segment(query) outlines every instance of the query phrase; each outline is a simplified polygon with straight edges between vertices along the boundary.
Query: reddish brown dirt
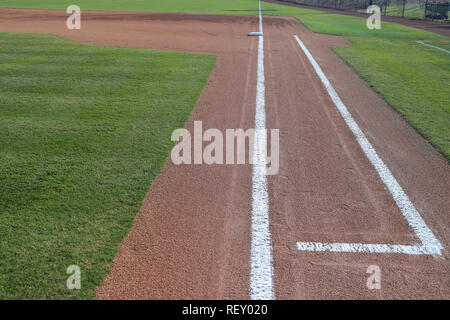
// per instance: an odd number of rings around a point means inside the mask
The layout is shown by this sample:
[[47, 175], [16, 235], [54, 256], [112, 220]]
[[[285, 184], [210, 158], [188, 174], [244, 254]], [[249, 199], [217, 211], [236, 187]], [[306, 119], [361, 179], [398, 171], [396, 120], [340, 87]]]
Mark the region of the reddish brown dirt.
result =
[[[424, 20], [410, 19], [392, 16], [386, 16], [382, 15], [382, 21], [392, 22], [411, 27], [424, 30], [435, 33], [447, 36], [450, 36], [450, 24], [444, 22]], [[297, 7], [301, 8], [310, 9], [334, 13], [352, 16], [367, 18], [369, 14], [357, 12], [349, 11], [339, 10], [328, 8], [309, 6], [290, 2], [274, 0], [263, 0], [263, 1], [277, 4]]]
[[[264, 18], [267, 99], [267, 127], [280, 128], [280, 173], [269, 178], [271, 226], [273, 232], [276, 292], [278, 299], [309, 299], [380, 298], [387, 299], [410, 298], [449, 298], [448, 251], [444, 251], [444, 257], [379, 254], [319, 253], [296, 252], [295, 243], [299, 241], [381, 243], [411, 244], [416, 238], [360, 148], [326, 92], [312, 67], [292, 36], [297, 34], [309, 49], [366, 135], [411, 199], [427, 223], [446, 248], [449, 242], [450, 172], [447, 162], [425, 141], [348, 66], [330, 50], [330, 46], [346, 43], [338, 37], [314, 34], [292, 18], [272, 19]], [[369, 265], [379, 265], [382, 271], [382, 290], [366, 290], [366, 270]]]
[[[273, 239], [276, 296], [281, 299], [402, 298], [450, 298], [448, 251], [449, 236], [450, 174], [448, 163], [342, 61], [329, 48], [333, 45], [348, 45], [342, 38], [311, 33], [293, 18], [264, 18], [267, 115], [267, 128], [280, 128], [280, 173], [269, 178], [271, 227]], [[251, 166], [199, 165], [175, 166], [169, 159], [161, 173], [153, 183], [131, 230], [122, 243], [105, 282], [97, 291], [97, 299], [222, 299], [249, 298], [250, 221], [251, 209]], [[193, 120], [202, 120], [204, 128], [252, 128], [254, 119], [257, 39], [247, 37], [248, 32], [257, 30], [257, 19], [250, 17], [131, 13], [83, 12], [83, 29], [77, 32], [65, 30], [65, 12], [0, 9], [0, 31], [52, 33], [83, 42], [132, 47], [212, 53], [219, 55], [217, 64], [186, 126], [192, 132]], [[325, 241], [411, 243], [415, 237], [335, 108], [306, 58], [294, 41], [293, 34], [299, 35], [319, 63], [359, 125], [445, 248], [443, 257], [382, 254], [297, 253], [296, 241]], [[374, 263], [382, 269], [382, 290], [366, 290], [366, 268]]]

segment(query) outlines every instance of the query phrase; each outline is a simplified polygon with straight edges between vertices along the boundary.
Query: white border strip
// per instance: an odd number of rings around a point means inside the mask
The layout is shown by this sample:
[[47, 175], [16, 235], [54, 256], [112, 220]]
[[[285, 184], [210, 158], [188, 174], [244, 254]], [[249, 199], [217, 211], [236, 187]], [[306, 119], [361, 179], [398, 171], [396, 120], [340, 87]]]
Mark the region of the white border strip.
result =
[[[251, 300], [270, 300], [275, 299], [273, 284], [273, 267], [272, 248], [269, 221], [269, 200], [267, 188], [266, 173], [266, 156], [267, 140], [265, 120], [265, 88], [264, 65], [264, 47], [263, 36], [259, 36], [256, 97], [255, 128], [256, 130], [253, 157], [252, 190], [252, 221], [251, 264], [250, 284]], [[259, 12], [260, 32], [262, 32], [261, 0], [259, 3]]]
[[357, 124], [329, 81], [309, 51], [296, 34], [295, 38], [319, 77], [327, 92], [349, 128], [352, 132], [366, 156], [376, 170], [381, 179], [388, 189], [392, 197], [401, 211], [403, 215], [423, 245], [406, 246], [398, 245], [372, 244], [330, 244], [301, 242], [297, 243], [298, 250], [317, 251], [348, 252], [400, 253], [411, 254], [441, 254], [442, 246], [428, 227], [409, 199], [404, 191], [390, 171], [378, 155], [373, 147]]
[[416, 42], [425, 46], [431, 47], [445, 52], [450, 54], [450, 51], [439, 47], [428, 44], [421, 41], [416, 41]]

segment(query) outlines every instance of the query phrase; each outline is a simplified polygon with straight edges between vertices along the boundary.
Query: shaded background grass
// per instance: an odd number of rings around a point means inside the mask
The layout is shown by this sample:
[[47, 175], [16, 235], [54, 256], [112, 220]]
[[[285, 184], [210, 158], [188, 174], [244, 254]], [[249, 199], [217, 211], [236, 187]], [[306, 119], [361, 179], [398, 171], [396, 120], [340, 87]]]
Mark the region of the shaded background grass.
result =
[[[97, 285], [101, 284], [116, 253], [116, 247], [129, 229], [152, 181], [160, 171], [173, 145], [170, 139], [172, 131], [184, 125], [215, 63], [215, 57], [189, 54], [102, 47], [80, 44], [49, 35], [0, 34], [0, 278], [0, 298], [91, 298]], [[82, 290], [71, 290], [65, 288], [66, 268], [73, 264], [80, 266], [82, 273]]]

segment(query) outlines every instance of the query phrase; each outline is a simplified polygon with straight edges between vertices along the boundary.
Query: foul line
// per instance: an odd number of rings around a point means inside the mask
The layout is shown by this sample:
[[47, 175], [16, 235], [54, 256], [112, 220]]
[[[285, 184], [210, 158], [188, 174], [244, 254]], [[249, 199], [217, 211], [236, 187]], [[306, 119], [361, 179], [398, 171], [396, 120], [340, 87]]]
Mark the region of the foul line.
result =
[[416, 41], [416, 42], [425, 46], [431, 47], [445, 52], [448, 53], [450, 53], [450, 51], [439, 47], [428, 44], [421, 41]]
[[[264, 49], [263, 36], [259, 37], [258, 57], [256, 99], [255, 124], [255, 140], [253, 154], [252, 195], [252, 231], [251, 254], [251, 268], [250, 283], [251, 299], [256, 300], [270, 300], [275, 298], [273, 287], [273, 264], [271, 238], [269, 222], [269, 206], [266, 176], [266, 156], [267, 141], [265, 119], [265, 88], [264, 65]], [[263, 33], [262, 26], [261, 3], [259, 0], [259, 24], [260, 32]]]
[[441, 255], [442, 246], [428, 227], [400, 185], [385, 164], [378, 155], [373, 147], [357, 124], [316, 61], [300, 39], [295, 34], [295, 38], [319, 77], [327, 92], [349, 128], [352, 132], [366, 156], [376, 170], [381, 179], [388, 189], [392, 197], [410, 226], [415, 232], [421, 243], [410, 246], [406, 245], [372, 244], [346, 243], [329, 243], [297, 242], [297, 249], [301, 251], [320, 251], [343, 252], [393, 253], [416, 254], [436, 254]]

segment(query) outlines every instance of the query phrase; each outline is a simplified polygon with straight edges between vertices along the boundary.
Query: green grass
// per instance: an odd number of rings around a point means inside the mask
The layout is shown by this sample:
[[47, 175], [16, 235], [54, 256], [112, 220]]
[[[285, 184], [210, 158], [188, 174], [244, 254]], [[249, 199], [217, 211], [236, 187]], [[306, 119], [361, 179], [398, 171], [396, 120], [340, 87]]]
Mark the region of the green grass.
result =
[[[96, 287], [101, 284], [115, 255], [117, 245], [128, 231], [152, 181], [160, 171], [173, 145], [169, 138], [175, 128], [183, 127], [215, 63], [215, 57], [211, 56], [87, 45], [69, 41], [50, 35], [10, 34], [0, 33], [0, 280], [0, 299], [92, 298]], [[73, 264], [80, 266], [82, 274], [82, 290], [68, 290], [65, 286], [67, 267]]]
[[258, 11], [258, 2], [254, 0], [161, 0], [78, 0], [74, 2], [73, 0], [0, 0], [0, 7], [21, 8], [65, 9], [69, 5], [74, 4], [78, 5], [83, 10], [99, 10], [122, 11], [142, 11], [165, 12], [205, 13], [232, 14], [256, 14]]

